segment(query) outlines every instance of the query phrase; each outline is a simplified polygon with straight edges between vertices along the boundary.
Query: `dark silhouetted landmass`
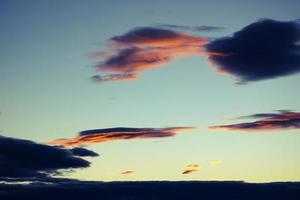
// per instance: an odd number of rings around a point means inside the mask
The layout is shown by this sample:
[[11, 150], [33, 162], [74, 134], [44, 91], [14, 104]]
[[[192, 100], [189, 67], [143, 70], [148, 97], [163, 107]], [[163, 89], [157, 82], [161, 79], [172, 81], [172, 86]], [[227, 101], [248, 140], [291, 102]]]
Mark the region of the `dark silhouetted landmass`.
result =
[[46, 200], [66, 200], [70, 199], [75, 200], [147, 200], [210, 200], [216, 199], [221, 200], [300, 200], [300, 182], [294, 183], [261, 183], [257, 184], [253, 183], [238, 182], [204, 182], [200, 181], [164, 182], [158, 182], [154, 181], [148, 182], [92, 182], [74, 181], [76, 182], [65, 184], [41, 184], [19, 185], [14, 185], [4, 184], [0, 185], [0, 199], [7, 200], [18, 199], [27, 200], [31, 199]]

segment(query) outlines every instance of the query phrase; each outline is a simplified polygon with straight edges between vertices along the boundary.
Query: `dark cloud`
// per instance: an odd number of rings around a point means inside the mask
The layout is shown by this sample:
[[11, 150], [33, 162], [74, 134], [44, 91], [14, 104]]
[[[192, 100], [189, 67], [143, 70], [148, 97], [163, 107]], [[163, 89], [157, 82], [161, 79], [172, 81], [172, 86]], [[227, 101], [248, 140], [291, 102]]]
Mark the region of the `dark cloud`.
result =
[[294, 113], [290, 110], [278, 110], [277, 112], [279, 113], [259, 113], [250, 115], [242, 116], [235, 118], [236, 119], [253, 119], [268, 118], [276, 118], [280, 117], [286, 113]]
[[156, 181], [146, 182], [148, 181], [138, 182], [97, 182], [75, 181], [67, 181], [67, 183], [47, 184], [12, 185], [0, 185], [0, 199], [7, 200], [14, 200], [19, 199], [34, 200], [38, 199], [49, 200], [70, 200], [107, 200], [130, 199], [135, 200], [139, 199], [146, 200], [167, 200], [165, 199], [179, 200], [188, 199], [188, 200], [211, 199], [231, 200], [236, 199], [251, 200], [255, 199], [290, 200], [298, 200], [300, 195], [300, 183], [247, 183], [239, 181], [185, 181], [179, 182], [161, 181], [163, 182]]
[[251, 24], [239, 31], [235, 33], [230, 37], [226, 37], [214, 40], [205, 46], [208, 52], [220, 53], [227, 56], [209, 55], [209, 61], [216, 66], [219, 71], [233, 75], [237, 77], [240, 83], [274, 78], [294, 74], [300, 71], [300, 27], [299, 21], [292, 21], [284, 22], [268, 19], [264, 19]]
[[72, 149], [69, 150], [74, 154], [72, 155], [83, 157], [89, 156], [90, 157], [96, 157], [100, 155], [90, 150], [80, 147], [76, 147]]
[[186, 170], [181, 173], [183, 174], [189, 174], [197, 171], [199, 170], [192, 169], [190, 170]]
[[200, 25], [202, 26], [190, 26], [182, 25], [166, 24], [157, 24], [158, 27], [174, 29], [182, 30], [187, 31], [216, 31], [224, 29], [224, 27], [214, 26]]
[[300, 129], [300, 113], [298, 112], [286, 111], [281, 111], [278, 113], [262, 113], [239, 117], [236, 119], [256, 118], [254, 119], [259, 119], [253, 122], [240, 123], [228, 125], [222, 125], [208, 127], [211, 129], [214, 130], [234, 130], [255, 131], [272, 130], [293, 129]]
[[46, 144], [40, 144], [27, 140], [12, 138], [8, 137], [0, 136], [0, 180], [23, 180], [45, 179], [49, 178], [53, 175], [59, 174], [63, 172], [78, 168], [85, 168], [90, 166], [90, 162], [86, 161], [78, 156], [97, 156], [97, 154], [89, 150], [81, 148], [67, 149], [62, 147], [45, 145]]
[[80, 132], [79, 135], [73, 138], [65, 139], [58, 139], [48, 143], [51, 144], [67, 146], [77, 146], [95, 143], [109, 142], [117, 140], [143, 139], [154, 138], [171, 137], [176, 135], [177, 133], [187, 131], [191, 131], [197, 129], [194, 127], [179, 127], [157, 128], [136, 128], [118, 127], [116, 128], [98, 129], [92, 130], [88, 130]]

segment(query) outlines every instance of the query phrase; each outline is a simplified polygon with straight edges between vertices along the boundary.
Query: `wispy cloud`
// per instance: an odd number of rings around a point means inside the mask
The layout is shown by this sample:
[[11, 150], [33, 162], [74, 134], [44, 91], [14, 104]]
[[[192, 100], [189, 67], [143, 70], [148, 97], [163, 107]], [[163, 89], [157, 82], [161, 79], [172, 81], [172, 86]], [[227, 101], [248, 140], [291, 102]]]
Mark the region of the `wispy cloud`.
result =
[[102, 61], [96, 65], [96, 68], [101, 74], [91, 77], [98, 82], [124, 80], [133, 80], [138, 78], [141, 72], [150, 69], [160, 67], [169, 63], [176, 58], [184, 56], [194, 56], [204, 54], [203, 46], [208, 43], [208, 40], [202, 37], [196, 36], [167, 29], [152, 27], [138, 27], [122, 35], [112, 37], [109, 41], [109, 46], [112, 48], [105, 52], [94, 52], [92, 55], [93, 58], [98, 58]]
[[96, 143], [109, 142], [119, 140], [143, 139], [145, 139], [171, 137], [181, 132], [192, 131], [196, 130], [196, 127], [179, 127], [157, 128], [132, 128], [118, 127], [116, 128], [98, 129], [92, 130], [88, 130], [80, 132], [78, 136], [72, 138], [66, 139], [58, 139], [48, 143], [50, 144], [68, 146], [78, 146]]
[[253, 118], [258, 120], [251, 122], [240, 123], [227, 125], [210, 126], [209, 129], [214, 130], [233, 130], [254, 131], [276, 130], [295, 129], [300, 129], [300, 114], [299, 112], [287, 111], [279, 111], [279, 113], [260, 113], [247, 116], [243, 116], [236, 118], [238, 119], [242, 119]]
[[105, 75], [95, 75], [91, 77], [92, 80], [96, 82], [100, 82], [113, 81], [120, 81], [133, 80], [137, 79], [137, 74], [131, 73], [130, 72], [128, 73], [113, 74]]
[[185, 166], [183, 170], [182, 174], [188, 174], [193, 173], [200, 170], [200, 166], [196, 164], [191, 164], [186, 166]]
[[127, 46], [132, 45], [130, 46], [160, 47], [171, 47], [175, 46], [194, 45], [192, 46], [199, 45], [200, 46], [208, 43], [207, 39], [200, 37], [194, 36], [186, 33], [182, 33], [171, 30], [153, 27], [140, 27], [132, 30], [122, 35], [113, 37], [111, 39], [112, 42], [120, 46], [124, 45]]

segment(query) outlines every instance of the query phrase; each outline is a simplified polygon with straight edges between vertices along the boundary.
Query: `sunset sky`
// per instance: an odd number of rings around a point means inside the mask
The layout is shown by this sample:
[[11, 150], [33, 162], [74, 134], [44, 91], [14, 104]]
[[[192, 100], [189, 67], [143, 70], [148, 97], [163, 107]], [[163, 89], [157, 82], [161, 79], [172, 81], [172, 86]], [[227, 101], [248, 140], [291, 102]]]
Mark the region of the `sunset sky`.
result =
[[[300, 72], [300, 0], [254, 0], [244, 1], [232, 0], [140, 1], [136, 0], [122, 1], [76, 0], [70, 1], [2, 0], [0, 4], [0, 93], [0, 134], [5, 137], [29, 140], [47, 146], [63, 145], [60, 150], [83, 147], [92, 151], [85, 152], [92, 158], [83, 158], [92, 164], [88, 167], [83, 163], [73, 168], [83, 168], [59, 177], [101, 181], [142, 180], [240, 180], [251, 182], [300, 181]], [[70, 155], [79, 158], [82, 154], [72, 150]], [[10, 177], [2, 175], [0, 166], [0, 179]]]

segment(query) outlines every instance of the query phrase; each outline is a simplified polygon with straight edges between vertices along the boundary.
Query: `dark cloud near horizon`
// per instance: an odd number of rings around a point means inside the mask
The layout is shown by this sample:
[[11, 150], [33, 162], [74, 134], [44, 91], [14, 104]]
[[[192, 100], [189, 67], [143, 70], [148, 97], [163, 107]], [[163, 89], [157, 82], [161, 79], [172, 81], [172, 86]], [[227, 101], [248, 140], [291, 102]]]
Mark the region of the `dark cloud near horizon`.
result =
[[79, 157], [83, 156], [99, 156], [95, 152], [82, 148], [67, 149], [63, 147], [59, 146], [51, 146], [43, 144], [39, 144], [29, 140], [19, 139], [4, 136], [0, 136], [0, 180], [5, 181], [31, 180], [40, 179], [48, 179], [55, 175], [61, 174], [68, 171], [75, 169], [81, 168], [85, 168], [90, 166], [90, 162], [89, 162]]
[[189, 31], [202, 31], [206, 32], [211, 31], [217, 31], [225, 29], [223, 28], [225, 27], [215, 26], [204, 25], [196, 26], [189, 26], [183, 25], [167, 24], [157, 24], [158, 27], [174, 29]]
[[221, 125], [208, 127], [212, 130], [233, 130], [254, 131], [279, 130], [294, 129], [300, 129], [300, 114], [299, 112], [287, 111], [279, 111], [279, 113], [260, 113], [247, 116], [242, 116], [235, 119], [247, 119], [249, 118], [258, 119], [258, 120], [251, 122], [240, 123], [227, 125]]
[[59, 139], [49, 142], [49, 144], [68, 146], [79, 146], [83, 145], [96, 143], [109, 142], [119, 140], [143, 139], [145, 139], [171, 137], [181, 132], [188, 131], [192, 131], [196, 129], [196, 127], [178, 127], [156, 128], [141, 128], [119, 127], [114, 128], [98, 129], [88, 130], [80, 132], [79, 135], [72, 138], [63, 139]]
[[300, 25], [299, 21], [289, 21], [285, 22], [268, 19], [262, 19], [247, 26], [239, 31], [234, 33], [233, 36], [220, 38], [210, 42], [206, 46], [207, 52], [221, 53], [227, 56], [209, 55], [209, 61], [216, 66], [219, 71], [233, 75], [237, 77], [240, 83], [269, 79], [294, 74], [300, 72]]

